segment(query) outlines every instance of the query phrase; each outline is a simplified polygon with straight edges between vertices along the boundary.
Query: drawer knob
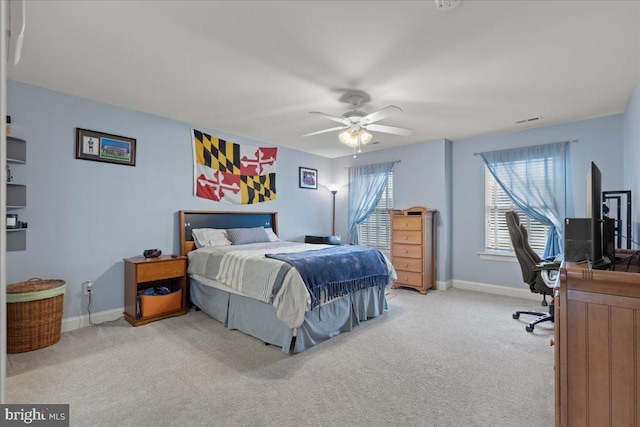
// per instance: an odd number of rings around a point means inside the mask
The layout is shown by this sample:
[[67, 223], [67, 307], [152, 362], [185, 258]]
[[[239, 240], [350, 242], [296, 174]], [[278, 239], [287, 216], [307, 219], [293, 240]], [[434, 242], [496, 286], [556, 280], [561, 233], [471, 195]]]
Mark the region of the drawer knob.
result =
[[407, 254], [408, 253], [408, 249], [407, 251], [406, 249], [404, 253]]
[[409, 227], [407, 226], [410, 224], [406, 223], [404, 225], [405, 227]]
[[550, 341], [550, 346], [554, 346], [555, 344], [555, 340], [552, 338]]
[[408, 240], [408, 236], [404, 236], [406, 237], [403, 239]]
[[405, 277], [404, 280], [405, 282], [408, 281], [408, 278]]
[[405, 268], [408, 267], [408, 264], [405, 264], [404, 266]]

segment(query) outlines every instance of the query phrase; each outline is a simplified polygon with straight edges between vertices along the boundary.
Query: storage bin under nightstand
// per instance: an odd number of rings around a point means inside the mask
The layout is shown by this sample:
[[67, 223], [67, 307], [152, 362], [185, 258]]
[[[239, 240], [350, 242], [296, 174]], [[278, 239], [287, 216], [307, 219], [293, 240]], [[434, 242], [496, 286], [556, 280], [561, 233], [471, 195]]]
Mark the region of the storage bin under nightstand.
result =
[[171, 293], [162, 295], [152, 295], [140, 294], [140, 306], [141, 318], [146, 318], [181, 309], [182, 299], [182, 290], [178, 285], [174, 285], [171, 289]]

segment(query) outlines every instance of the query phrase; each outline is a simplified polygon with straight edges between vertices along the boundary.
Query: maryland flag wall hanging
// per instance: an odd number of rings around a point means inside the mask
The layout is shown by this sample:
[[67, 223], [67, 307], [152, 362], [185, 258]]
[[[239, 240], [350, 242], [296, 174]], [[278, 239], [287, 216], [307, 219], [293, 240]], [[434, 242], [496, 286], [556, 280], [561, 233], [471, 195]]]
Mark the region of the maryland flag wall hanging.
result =
[[192, 128], [194, 160], [194, 196], [232, 204], [253, 204], [276, 199], [276, 162], [277, 148], [271, 147], [256, 147], [241, 145], [206, 134]]

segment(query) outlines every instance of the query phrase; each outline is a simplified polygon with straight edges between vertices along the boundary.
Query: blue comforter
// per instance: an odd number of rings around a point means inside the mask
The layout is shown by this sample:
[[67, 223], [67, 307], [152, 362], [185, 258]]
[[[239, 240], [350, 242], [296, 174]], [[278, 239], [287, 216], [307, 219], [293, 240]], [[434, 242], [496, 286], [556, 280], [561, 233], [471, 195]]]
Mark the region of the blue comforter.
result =
[[387, 284], [389, 279], [387, 267], [384, 257], [377, 249], [364, 246], [345, 245], [328, 248], [295, 253], [266, 254], [265, 256], [283, 261], [295, 267], [300, 274], [311, 296], [311, 308], [318, 306], [323, 292], [325, 301], [348, 294], [357, 290], [377, 286], [383, 286]]

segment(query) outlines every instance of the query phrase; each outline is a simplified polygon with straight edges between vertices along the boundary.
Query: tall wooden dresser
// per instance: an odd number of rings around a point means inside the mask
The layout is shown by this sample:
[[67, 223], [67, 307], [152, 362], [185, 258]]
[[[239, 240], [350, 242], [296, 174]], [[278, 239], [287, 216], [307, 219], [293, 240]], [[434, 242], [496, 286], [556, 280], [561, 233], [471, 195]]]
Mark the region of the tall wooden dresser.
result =
[[391, 210], [391, 247], [392, 263], [397, 272], [398, 278], [392, 288], [405, 287], [416, 289], [422, 294], [426, 294], [427, 289], [435, 288], [435, 266], [434, 245], [435, 217], [438, 210], [430, 210], [424, 207], [413, 207], [405, 210]]

